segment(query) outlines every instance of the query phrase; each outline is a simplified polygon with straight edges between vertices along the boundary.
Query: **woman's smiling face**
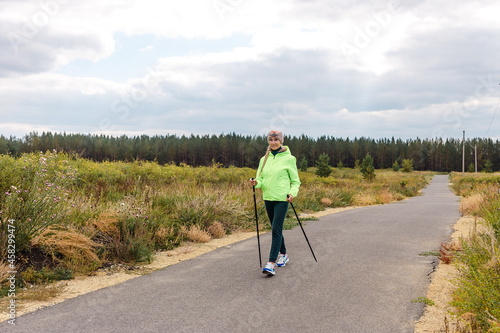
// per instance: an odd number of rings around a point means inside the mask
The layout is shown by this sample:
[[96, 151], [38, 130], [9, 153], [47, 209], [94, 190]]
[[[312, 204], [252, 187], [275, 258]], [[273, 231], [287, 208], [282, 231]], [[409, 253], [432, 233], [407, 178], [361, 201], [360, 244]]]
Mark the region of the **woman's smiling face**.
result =
[[281, 144], [280, 140], [276, 137], [271, 136], [269, 137], [268, 138], [268, 142], [272, 150], [274, 150], [278, 149], [281, 145]]

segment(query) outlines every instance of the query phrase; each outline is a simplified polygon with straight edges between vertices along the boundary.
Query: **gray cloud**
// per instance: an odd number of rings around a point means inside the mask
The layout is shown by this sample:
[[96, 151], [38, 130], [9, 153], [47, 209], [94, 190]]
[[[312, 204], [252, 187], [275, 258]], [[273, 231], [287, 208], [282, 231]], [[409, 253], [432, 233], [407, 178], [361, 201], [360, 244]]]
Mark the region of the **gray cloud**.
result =
[[[388, 1], [315, 1], [298, 1], [287, 9], [276, 9], [285, 21], [275, 23], [285, 30], [284, 40], [279, 38], [282, 31], [271, 31], [273, 26], [264, 24], [266, 31], [247, 30], [255, 37], [246, 51], [237, 50], [217, 53], [197, 53], [159, 59], [143, 78], [131, 78], [124, 86], [105, 81], [83, 82], [81, 78], [64, 77], [62, 83], [56, 84], [58, 77], [48, 81], [44, 75], [75, 59], [89, 59], [97, 61], [113, 50], [112, 28], [101, 36], [94, 30], [79, 29], [64, 31], [56, 24], [49, 24], [20, 46], [16, 55], [6, 33], [0, 33], [0, 93], [0, 113], [6, 123], [44, 125], [56, 130], [119, 133], [164, 133], [169, 130], [187, 133], [208, 134], [234, 132], [253, 135], [277, 126], [291, 134], [387, 137], [415, 137], [454, 136], [467, 126], [474, 135], [484, 135], [492, 118], [499, 94], [500, 67], [496, 56], [500, 47], [497, 41], [498, 26], [477, 19], [478, 12], [467, 15], [450, 0], [441, 3], [401, 1], [397, 12], [375, 33], [373, 29], [366, 45], [356, 44], [356, 34], [370, 34], [370, 24], [377, 21], [377, 15], [391, 7]], [[344, 42], [356, 47], [356, 53], [347, 57], [339, 46]], [[500, 115], [494, 120], [492, 128], [500, 128]], [[466, 2], [463, 7], [476, 8], [473, 2]], [[31, 81], [21, 79], [37, 73]], [[238, 15], [237, 9], [226, 15]], [[13, 26], [0, 23], [3, 28]]]

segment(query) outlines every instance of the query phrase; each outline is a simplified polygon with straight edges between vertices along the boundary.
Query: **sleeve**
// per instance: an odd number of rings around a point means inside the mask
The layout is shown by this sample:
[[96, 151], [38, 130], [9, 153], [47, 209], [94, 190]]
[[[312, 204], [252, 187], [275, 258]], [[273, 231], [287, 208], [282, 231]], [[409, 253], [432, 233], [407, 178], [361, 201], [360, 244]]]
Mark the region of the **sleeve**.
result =
[[259, 176], [259, 175], [261, 172], [263, 162], [263, 158], [261, 158], [259, 163], [259, 167], [258, 167], [255, 179], [257, 180], [257, 185], [256, 183], [255, 188], [261, 188], [262, 184], [262, 175]]
[[298, 173], [296, 162], [296, 158], [292, 157], [290, 160], [289, 172], [290, 182], [291, 184], [290, 193], [295, 198], [298, 194], [300, 185], [301, 185], [300, 179]]

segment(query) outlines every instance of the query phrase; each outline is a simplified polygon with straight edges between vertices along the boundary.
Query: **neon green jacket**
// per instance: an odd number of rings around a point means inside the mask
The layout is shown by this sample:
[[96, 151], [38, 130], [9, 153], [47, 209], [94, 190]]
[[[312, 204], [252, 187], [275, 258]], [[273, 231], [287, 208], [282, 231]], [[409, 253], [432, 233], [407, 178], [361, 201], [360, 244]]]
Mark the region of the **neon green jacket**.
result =
[[275, 156], [270, 152], [264, 167], [263, 165], [265, 158], [265, 156], [261, 158], [257, 172], [256, 180], [257, 180], [256, 188], [262, 188], [263, 194], [263, 199], [269, 201], [286, 201], [288, 193], [289, 194], [296, 198], [301, 183], [299, 177], [296, 164], [296, 158], [291, 155], [290, 149], [286, 146], [283, 146], [286, 150], [275, 155]]

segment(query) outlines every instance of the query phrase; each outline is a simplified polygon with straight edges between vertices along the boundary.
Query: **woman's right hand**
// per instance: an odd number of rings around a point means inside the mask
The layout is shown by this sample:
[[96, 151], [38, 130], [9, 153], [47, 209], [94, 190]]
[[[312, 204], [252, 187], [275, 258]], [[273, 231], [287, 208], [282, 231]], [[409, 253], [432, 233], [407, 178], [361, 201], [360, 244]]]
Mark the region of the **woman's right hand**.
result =
[[254, 186], [258, 185], [257, 184], [257, 180], [256, 180], [253, 178], [249, 180], [251, 185]]

